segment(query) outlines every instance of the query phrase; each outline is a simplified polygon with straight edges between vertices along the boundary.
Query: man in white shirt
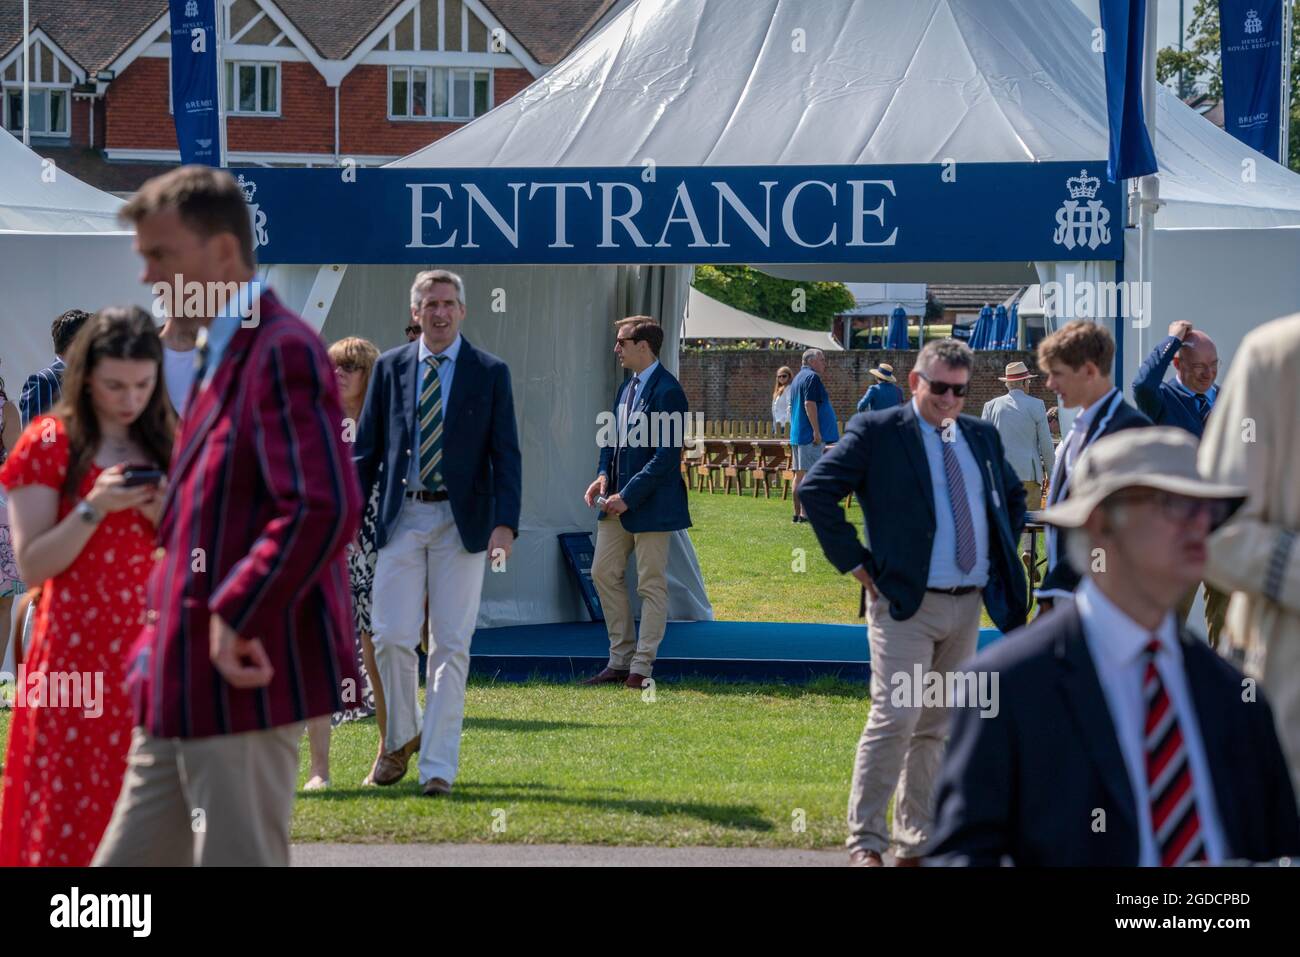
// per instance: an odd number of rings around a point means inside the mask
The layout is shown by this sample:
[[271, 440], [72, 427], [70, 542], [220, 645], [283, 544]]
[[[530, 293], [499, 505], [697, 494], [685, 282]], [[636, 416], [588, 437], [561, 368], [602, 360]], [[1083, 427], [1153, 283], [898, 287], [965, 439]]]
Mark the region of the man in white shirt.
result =
[[163, 373], [169, 399], [178, 416], [183, 414], [196, 369], [195, 347], [197, 335], [201, 325], [197, 318], [182, 316], [178, 317], [168, 316], [160, 333], [164, 349]]
[[1204, 572], [1209, 534], [1243, 503], [1245, 488], [1201, 481], [1196, 470], [1197, 440], [1179, 428], [1129, 429], [1097, 441], [1078, 459], [1069, 500], [1042, 512], [1042, 521], [1071, 530], [1068, 559], [1086, 575], [1074, 599], [973, 659], [970, 670], [999, 676], [997, 708], [991, 713], [959, 709], [939, 785], [934, 856], [941, 862], [995, 866], [1008, 857], [1019, 866], [1161, 866], [1267, 860], [1300, 852], [1300, 828], [1291, 783], [1268, 706], [1257, 690], [1201, 641], [1180, 633], [1174, 612], [1182, 595]]

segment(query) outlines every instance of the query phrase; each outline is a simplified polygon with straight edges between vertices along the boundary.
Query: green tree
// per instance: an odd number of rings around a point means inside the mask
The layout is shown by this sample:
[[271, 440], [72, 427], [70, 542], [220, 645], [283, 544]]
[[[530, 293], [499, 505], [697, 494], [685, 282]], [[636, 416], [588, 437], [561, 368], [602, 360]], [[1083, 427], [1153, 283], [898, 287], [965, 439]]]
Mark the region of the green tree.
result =
[[810, 282], [779, 279], [744, 265], [705, 266], [696, 268], [694, 285], [700, 292], [742, 311], [776, 322], [801, 328], [829, 331], [836, 314], [853, 308], [856, 300], [842, 282]]
[[[1220, 58], [1219, 0], [1196, 0], [1190, 21], [1184, 50], [1180, 52], [1176, 47], [1167, 47], [1158, 51], [1156, 72], [1158, 82], [1165, 83], [1183, 71], [1186, 76], [1205, 84], [1208, 92], [1214, 99], [1221, 99], [1223, 94], [1222, 72]], [[1288, 148], [1288, 168], [1300, 172], [1300, 90], [1295, 81], [1300, 68], [1300, 15], [1293, 18], [1291, 55], [1290, 122], [1291, 132]]]

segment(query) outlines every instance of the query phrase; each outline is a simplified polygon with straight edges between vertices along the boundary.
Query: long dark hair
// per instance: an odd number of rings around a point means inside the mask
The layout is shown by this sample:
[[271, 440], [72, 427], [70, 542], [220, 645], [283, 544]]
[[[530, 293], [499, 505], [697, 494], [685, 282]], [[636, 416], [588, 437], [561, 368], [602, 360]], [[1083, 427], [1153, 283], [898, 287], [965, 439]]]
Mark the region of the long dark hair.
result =
[[69, 463], [62, 491], [67, 498], [74, 498], [100, 444], [101, 433], [90, 395], [89, 377], [102, 359], [145, 360], [154, 362], [158, 370], [154, 390], [144, 411], [129, 427], [129, 435], [165, 470], [170, 464], [175, 423], [163, 380], [163, 348], [159, 334], [150, 315], [139, 307], [108, 307], [95, 314], [78, 333], [66, 355], [61, 400], [52, 413], [62, 420], [69, 442]]

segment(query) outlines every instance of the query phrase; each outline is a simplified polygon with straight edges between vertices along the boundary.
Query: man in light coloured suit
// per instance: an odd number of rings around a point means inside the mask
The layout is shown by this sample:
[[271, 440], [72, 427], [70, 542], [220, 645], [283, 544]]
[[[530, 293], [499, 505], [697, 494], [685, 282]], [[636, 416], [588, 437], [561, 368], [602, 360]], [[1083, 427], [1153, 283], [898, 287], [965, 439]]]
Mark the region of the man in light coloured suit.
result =
[[[1027, 506], [1031, 511], [1042, 507], [1043, 481], [1052, 471], [1055, 455], [1045, 404], [1041, 399], [1027, 394], [1022, 388], [1031, 380], [1038, 377], [1029, 372], [1023, 361], [1007, 364], [1004, 377], [997, 377], [1007, 386], [1007, 394], [987, 402], [983, 408], [981, 419], [989, 421], [997, 428], [1008, 459], [1026, 489]], [[1026, 550], [1021, 556], [1033, 574], [1032, 555]], [[1022, 549], [1027, 547], [1027, 541], [1022, 538]]]

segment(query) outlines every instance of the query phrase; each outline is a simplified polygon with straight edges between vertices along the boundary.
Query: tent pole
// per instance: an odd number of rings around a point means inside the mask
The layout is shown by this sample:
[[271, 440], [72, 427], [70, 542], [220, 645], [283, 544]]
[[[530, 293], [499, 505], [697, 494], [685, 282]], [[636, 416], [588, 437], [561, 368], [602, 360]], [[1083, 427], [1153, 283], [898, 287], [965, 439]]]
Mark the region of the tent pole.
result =
[[1290, 127], [1292, 44], [1294, 9], [1294, 0], [1284, 0], [1283, 9], [1283, 35], [1282, 76], [1279, 156], [1278, 161], [1283, 167], [1288, 168]]
[[30, 19], [29, 0], [23, 0], [23, 50], [22, 59], [23, 63], [22, 132], [22, 139], [24, 146], [30, 146], [29, 117], [30, 92], [29, 88], [30, 60]]
[[[1160, 204], [1159, 195], [1160, 187], [1157, 173], [1142, 176], [1139, 182], [1139, 236], [1140, 300], [1143, 304], [1142, 324], [1134, 324], [1137, 331], [1136, 346], [1140, 354], [1144, 345], [1143, 329], [1150, 324], [1153, 301], [1153, 262], [1154, 216]], [[1143, 77], [1143, 98], [1144, 118], [1152, 148], [1158, 155], [1157, 140], [1157, 90], [1156, 77], [1158, 0], [1149, 0], [1145, 12]], [[1122, 322], [1116, 321], [1117, 344]]]

